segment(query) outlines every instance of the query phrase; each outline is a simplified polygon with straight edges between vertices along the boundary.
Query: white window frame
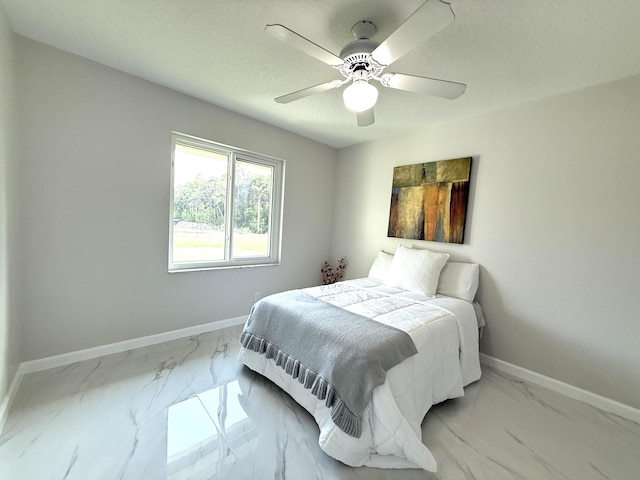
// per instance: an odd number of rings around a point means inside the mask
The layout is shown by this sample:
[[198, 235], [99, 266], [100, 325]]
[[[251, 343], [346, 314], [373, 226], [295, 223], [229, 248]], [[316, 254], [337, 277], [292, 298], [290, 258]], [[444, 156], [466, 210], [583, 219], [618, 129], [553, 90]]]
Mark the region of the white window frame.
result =
[[[284, 161], [276, 158], [177, 132], [172, 132], [171, 158], [170, 205], [168, 269], [169, 273], [227, 268], [249, 267], [254, 266], [276, 265], [280, 263], [281, 249], [282, 213], [284, 186]], [[174, 194], [175, 152], [177, 144], [228, 156], [229, 160], [227, 174], [227, 190], [225, 210], [225, 239], [224, 260], [212, 261], [174, 262], [173, 257]], [[233, 242], [233, 222], [235, 166], [237, 161], [240, 161], [273, 168], [273, 179], [271, 196], [269, 234], [269, 251], [267, 256], [232, 258], [231, 254]]]

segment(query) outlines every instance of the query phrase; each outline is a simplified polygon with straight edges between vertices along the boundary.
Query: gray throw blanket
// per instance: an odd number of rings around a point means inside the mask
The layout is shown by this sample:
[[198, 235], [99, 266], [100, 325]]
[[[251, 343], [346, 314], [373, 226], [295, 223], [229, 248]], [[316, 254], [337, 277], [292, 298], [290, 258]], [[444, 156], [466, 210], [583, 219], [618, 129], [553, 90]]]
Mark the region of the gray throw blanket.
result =
[[282, 368], [330, 408], [333, 422], [350, 436], [359, 438], [362, 431], [362, 414], [371, 397], [373, 389], [385, 381], [387, 371], [405, 359], [417, 353], [416, 347], [408, 334], [400, 330], [348, 311], [318, 299], [298, 290], [294, 290], [265, 297], [253, 306], [240, 339], [243, 347], [264, 355]]

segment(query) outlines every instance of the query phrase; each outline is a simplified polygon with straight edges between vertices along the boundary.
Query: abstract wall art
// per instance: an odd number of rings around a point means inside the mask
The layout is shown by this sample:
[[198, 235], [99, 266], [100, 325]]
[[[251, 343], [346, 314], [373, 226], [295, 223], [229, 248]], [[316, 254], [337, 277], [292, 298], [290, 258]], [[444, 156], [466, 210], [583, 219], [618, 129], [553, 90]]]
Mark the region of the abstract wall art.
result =
[[463, 244], [469, 189], [472, 157], [463, 158], [395, 167], [393, 173], [393, 177], [388, 232], [390, 237]]

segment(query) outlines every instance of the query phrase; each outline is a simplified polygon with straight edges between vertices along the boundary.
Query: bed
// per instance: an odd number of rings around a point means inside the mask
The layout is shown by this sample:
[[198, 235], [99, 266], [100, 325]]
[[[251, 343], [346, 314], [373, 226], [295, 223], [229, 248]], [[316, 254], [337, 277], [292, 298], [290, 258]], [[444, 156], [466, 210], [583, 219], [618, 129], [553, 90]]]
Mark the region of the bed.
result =
[[[265, 349], [256, 347], [253, 327], [269, 322], [260, 318], [262, 310], [254, 306], [243, 331], [239, 360], [249, 368], [271, 380], [314, 416], [320, 430], [319, 445], [325, 453], [350, 466], [367, 466], [381, 468], [419, 468], [429, 471], [437, 471], [437, 460], [422, 442], [421, 423], [431, 406], [448, 399], [463, 396], [465, 386], [481, 377], [478, 347], [479, 330], [485, 325], [480, 306], [473, 302], [478, 286], [479, 266], [475, 264], [448, 261], [448, 255], [400, 245], [394, 255], [381, 251], [371, 266], [368, 277], [303, 289], [296, 294], [345, 311], [408, 336], [415, 347], [415, 352], [393, 365], [367, 395], [364, 408], [356, 415], [359, 420], [357, 432], [348, 429], [336, 415], [336, 404], [330, 405], [327, 397], [312, 392], [311, 382], [303, 381], [304, 365], [298, 371], [298, 362], [266, 354]], [[351, 364], [341, 368], [339, 360], [334, 361], [340, 368], [349, 373]]]

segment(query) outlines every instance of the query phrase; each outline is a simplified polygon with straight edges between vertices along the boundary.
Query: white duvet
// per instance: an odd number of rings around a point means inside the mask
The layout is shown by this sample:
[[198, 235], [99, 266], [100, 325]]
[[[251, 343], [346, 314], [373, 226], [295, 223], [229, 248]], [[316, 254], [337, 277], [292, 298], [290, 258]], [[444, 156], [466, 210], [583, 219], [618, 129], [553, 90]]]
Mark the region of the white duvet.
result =
[[353, 312], [400, 329], [409, 333], [419, 352], [388, 371], [386, 382], [375, 388], [370, 402], [363, 414], [363, 432], [359, 439], [349, 436], [334, 424], [327, 407], [273, 361], [251, 350], [240, 349], [239, 360], [253, 370], [267, 377], [291, 395], [296, 401], [313, 415], [320, 429], [319, 444], [324, 452], [350, 466], [368, 466], [382, 468], [419, 468], [436, 472], [437, 462], [421, 438], [421, 423], [431, 406], [447, 399], [463, 396], [463, 386], [479, 379], [481, 374], [478, 347], [478, 322], [473, 305], [463, 300], [441, 296], [434, 298], [382, 285], [380, 281], [369, 278], [365, 278], [305, 289], [306, 293]]

